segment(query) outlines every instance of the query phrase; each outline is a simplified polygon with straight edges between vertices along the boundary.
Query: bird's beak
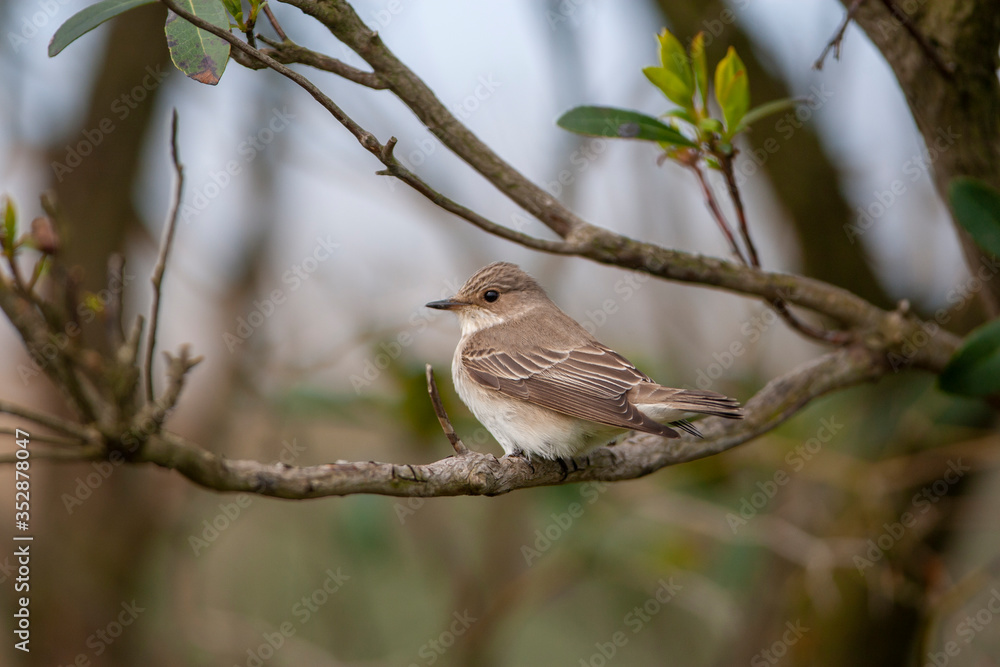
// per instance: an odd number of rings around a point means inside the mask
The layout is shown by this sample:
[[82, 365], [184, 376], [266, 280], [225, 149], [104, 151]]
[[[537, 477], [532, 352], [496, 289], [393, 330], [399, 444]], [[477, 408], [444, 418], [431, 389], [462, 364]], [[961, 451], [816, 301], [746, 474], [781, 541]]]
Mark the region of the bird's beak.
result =
[[468, 303], [451, 298], [442, 300], [429, 302], [424, 306], [431, 308], [443, 310], [450, 310], [469, 305]]

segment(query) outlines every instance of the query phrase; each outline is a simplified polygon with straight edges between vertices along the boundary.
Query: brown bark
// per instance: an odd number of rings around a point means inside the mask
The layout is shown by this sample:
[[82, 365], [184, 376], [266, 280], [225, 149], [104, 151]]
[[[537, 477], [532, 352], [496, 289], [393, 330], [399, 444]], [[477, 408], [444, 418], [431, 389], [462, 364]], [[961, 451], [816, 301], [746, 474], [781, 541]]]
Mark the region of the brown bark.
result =
[[[947, 202], [948, 184], [957, 176], [971, 176], [979, 179], [1000, 190], [1000, 83], [996, 74], [1000, 63], [1000, 4], [991, 0], [926, 0], [894, 4], [900, 14], [895, 16], [884, 3], [870, 0], [859, 7], [856, 20], [889, 63], [905, 96], [929, 153], [933, 156], [933, 180], [940, 196]], [[956, 223], [968, 265], [973, 274], [981, 265], [985, 254]], [[991, 316], [1000, 315], [1000, 281], [990, 280], [980, 294], [982, 303]], [[952, 72], [947, 73], [934, 63], [936, 59]], [[937, 55], [930, 56], [921, 41]]]

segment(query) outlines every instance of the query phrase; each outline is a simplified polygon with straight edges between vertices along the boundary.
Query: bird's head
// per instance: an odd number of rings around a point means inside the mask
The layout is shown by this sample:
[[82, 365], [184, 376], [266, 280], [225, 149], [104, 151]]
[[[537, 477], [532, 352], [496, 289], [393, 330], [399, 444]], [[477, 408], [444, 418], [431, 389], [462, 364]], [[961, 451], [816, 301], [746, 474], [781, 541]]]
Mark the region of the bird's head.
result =
[[426, 307], [454, 311], [459, 318], [463, 328], [463, 334], [469, 334], [484, 328], [506, 322], [529, 314], [532, 309], [550, 301], [543, 289], [534, 279], [515, 265], [507, 262], [495, 262], [481, 269], [467, 280], [461, 289], [451, 298], [427, 303]]

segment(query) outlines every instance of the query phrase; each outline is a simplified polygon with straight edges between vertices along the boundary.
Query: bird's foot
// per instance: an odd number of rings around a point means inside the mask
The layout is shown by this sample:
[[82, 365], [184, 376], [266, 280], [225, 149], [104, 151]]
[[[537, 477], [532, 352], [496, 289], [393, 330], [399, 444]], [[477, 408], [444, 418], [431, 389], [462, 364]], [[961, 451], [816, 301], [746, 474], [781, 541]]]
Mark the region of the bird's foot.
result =
[[519, 458], [523, 460], [528, 466], [531, 470], [532, 474], [536, 472], [529, 455], [521, 449], [516, 449], [512, 451], [505, 454], [502, 458]]

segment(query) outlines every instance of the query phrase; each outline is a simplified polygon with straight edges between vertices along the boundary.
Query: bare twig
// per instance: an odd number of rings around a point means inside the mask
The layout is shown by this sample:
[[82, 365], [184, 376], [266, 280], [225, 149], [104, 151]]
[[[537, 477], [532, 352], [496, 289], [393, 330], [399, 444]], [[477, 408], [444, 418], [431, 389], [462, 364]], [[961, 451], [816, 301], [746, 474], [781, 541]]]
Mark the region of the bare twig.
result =
[[429, 395], [436, 415], [445, 434], [458, 456], [464, 456], [469, 453], [469, 449], [461, 440], [457, 435], [450, 421], [442, 403], [435, 380], [431, 364], [426, 364], [425, 370]]
[[263, 11], [274, 29], [280, 40], [284, 41], [288, 41], [288, 38], [282, 27], [273, 13], [268, 2], [263, 5]]
[[720, 156], [721, 170], [727, 185], [728, 192], [733, 203], [737, 216], [740, 233], [747, 251], [750, 265], [756, 268], [761, 268], [759, 257], [751, 236], [741, 195], [735, 177], [733, 167], [733, 155]]
[[190, 349], [189, 345], [182, 345], [177, 358], [168, 353], [164, 353], [167, 363], [167, 388], [159, 398], [152, 402], [146, 404], [135, 420], [135, 426], [144, 434], [150, 434], [159, 430], [170, 411], [176, 406], [185, 382], [187, 373], [195, 366], [202, 361], [202, 357], [190, 357]]
[[813, 69], [821, 70], [823, 66], [825, 58], [832, 49], [834, 53], [834, 58], [839, 61], [843, 39], [847, 28], [853, 19], [858, 10], [865, 0], [853, 0], [845, 15], [844, 19], [813, 65]]
[[146, 396], [147, 402], [154, 402], [153, 378], [153, 358], [155, 348], [162, 282], [169, 253], [172, 245], [182, 198], [184, 179], [184, 171], [179, 159], [177, 140], [178, 128], [178, 114], [174, 108], [171, 125], [171, 155], [176, 177], [174, 196], [170, 213], [166, 221], [158, 259], [152, 277], [153, 293], [149, 328], [144, 365]]
[[[79, 448], [81, 444], [80, 439], [64, 438], [57, 436], [32, 432], [29, 439], [33, 442], [42, 442], [53, 445], [65, 447]], [[23, 429], [0, 427], [0, 434], [19, 436]]]
[[[31, 452], [31, 458], [47, 460], [58, 462], [72, 462], [101, 460], [105, 458], [104, 448], [99, 445], [90, 445], [85, 447], [73, 449], [48, 449], [40, 450], [36, 449]], [[0, 464], [13, 464], [19, 460], [14, 452], [0, 453]], [[32, 435], [32, 439], [39, 440], [36, 436]]]
[[0, 400], [0, 412], [23, 418], [49, 428], [60, 433], [77, 438], [85, 443], [94, 438], [95, 433], [85, 427], [75, 423], [67, 421], [49, 414], [41, 413]]
[[[107, 268], [107, 279], [110, 298], [106, 308], [107, 318], [107, 333], [110, 344], [110, 349], [115, 350], [123, 343], [125, 338], [123, 320], [124, 280], [125, 257], [118, 253], [113, 253], [108, 257]], [[111, 288], [116, 285], [116, 289]]]
[[745, 265], [750, 266], [750, 264], [737, 243], [734, 235], [712, 192], [711, 188], [703, 171], [697, 162], [692, 162], [687, 164], [695, 174], [701, 187], [706, 203], [712, 215], [730, 246], [731, 252]]
[[[273, 49], [260, 51], [265, 53], [283, 64], [304, 64], [320, 70], [330, 72], [356, 83], [375, 90], [387, 89], [387, 85], [378, 74], [358, 69], [330, 56], [313, 51], [287, 40], [279, 42], [260, 36], [260, 40]], [[263, 64], [257, 64], [254, 68], [263, 68]]]

